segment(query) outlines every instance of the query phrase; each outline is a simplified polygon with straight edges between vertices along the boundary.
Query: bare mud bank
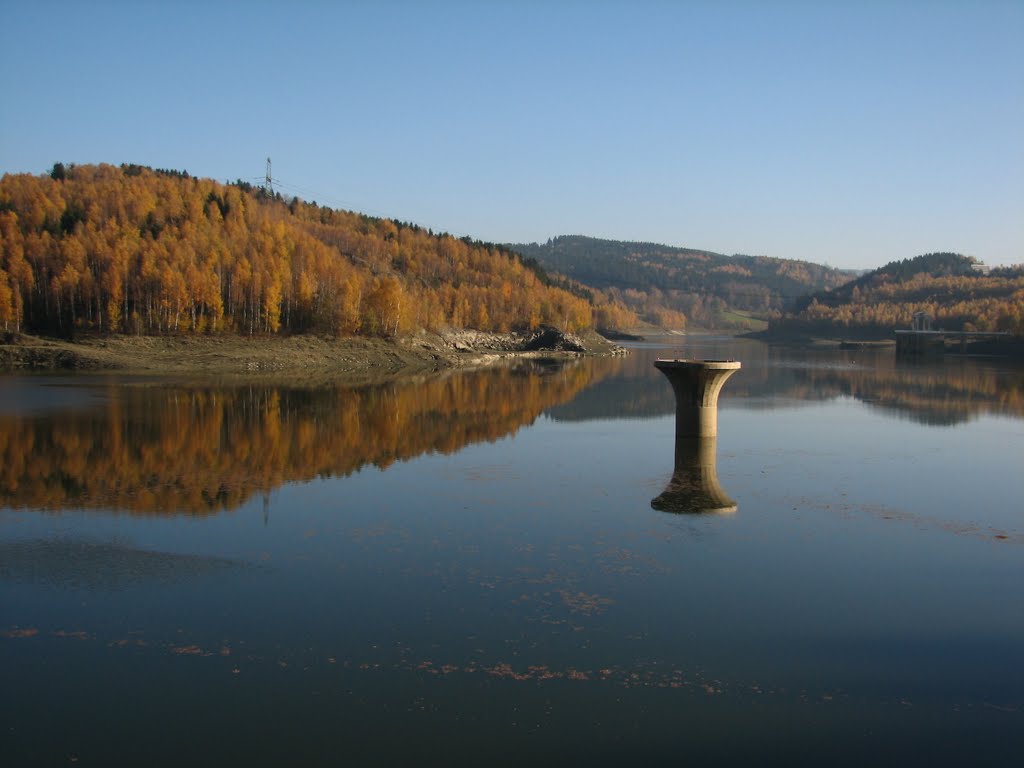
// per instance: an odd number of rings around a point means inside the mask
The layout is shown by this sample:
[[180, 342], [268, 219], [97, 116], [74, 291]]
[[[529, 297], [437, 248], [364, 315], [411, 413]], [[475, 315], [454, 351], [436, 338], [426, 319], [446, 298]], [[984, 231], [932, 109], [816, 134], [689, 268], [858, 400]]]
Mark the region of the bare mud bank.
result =
[[541, 329], [525, 334], [495, 334], [464, 330], [441, 333], [423, 333], [400, 339], [318, 337], [310, 335], [253, 337], [243, 336], [107, 336], [85, 337], [71, 341], [23, 335], [0, 336], [0, 371], [115, 371], [131, 374], [156, 375], [199, 375], [290, 378], [312, 376], [360, 380], [386, 377], [407, 373], [485, 365], [510, 357], [569, 358], [584, 355], [620, 355], [626, 351], [595, 333], [564, 334], [554, 329]]

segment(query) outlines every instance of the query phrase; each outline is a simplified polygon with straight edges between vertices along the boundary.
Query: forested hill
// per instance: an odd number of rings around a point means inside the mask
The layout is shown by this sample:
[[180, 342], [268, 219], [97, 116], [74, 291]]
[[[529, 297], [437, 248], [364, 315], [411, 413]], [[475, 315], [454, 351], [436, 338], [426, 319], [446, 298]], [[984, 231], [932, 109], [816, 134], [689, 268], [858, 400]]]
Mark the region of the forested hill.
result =
[[833, 291], [816, 293], [801, 300], [792, 313], [771, 322], [772, 332], [870, 337], [888, 337], [898, 328], [909, 328], [915, 312], [925, 312], [933, 317], [934, 326], [949, 330], [1005, 331], [1024, 336], [1024, 268], [1003, 268], [986, 270], [972, 258], [953, 253], [932, 253], [887, 264]]
[[509, 248], [538, 261], [544, 268], [603, 290], [652, 322], [667, 326], [680, 325], [679, 313], [694, 324], [710, 327], [729, 327], [731, 311], [738, 310], [766, 317], [773, 316], [792, 305], [794, 300], [811, 292], [838, 286], [854, 278], [852, 273], [813, 263], [761, 256], [727, 255], [707, 251], [640, 242], [613, 241], [580, 236], [561, 236], [542, 244], [508, 244]]
[[48, 175], [9, 174], [0, 179], [0, 329], [72, 335], [75, 331], [142, 333], [290, 333], [311, 331], [338, 334], [404, 335], [421, 328], [468, 327], [492, 332], [550, 324], [571, 331], [597, 325], [613, 327], [634, 323], [637, 318], [599, 293], [566, 283], [556, 286], [536, 264], [503, 247], [440, 234], [396, 221], [332, 209], [296, 199], [287, 201], [244, 183], [226, 184], [136, 165], [55, 165]]

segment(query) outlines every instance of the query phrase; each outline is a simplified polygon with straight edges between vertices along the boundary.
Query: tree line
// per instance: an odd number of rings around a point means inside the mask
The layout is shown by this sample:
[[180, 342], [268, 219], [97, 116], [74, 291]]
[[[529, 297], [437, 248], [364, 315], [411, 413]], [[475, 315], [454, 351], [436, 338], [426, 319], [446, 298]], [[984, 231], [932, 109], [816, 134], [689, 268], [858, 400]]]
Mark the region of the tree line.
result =
[[951, 253], [934, 253], [893, 262], [864, 275], [834, 291], [817, 293], [804, 298], [794, 312], [772, 321], [771, 330], [775, 332], [829, 334], [864, 336], [890, 336], [897, 328], [910, 328], [914, 313], [923, 312], [931, 316], [934, 327], [954, 331], [999, 331], [1024, 336], [1024, 268], [1003, 268], [987, 271], [979, 269], [973, 258]]
[[852, 274], [826, 266], [797, 260], [745, 255], [729, 256], [708, 251], [641, 242], [616, 241], [579, 236], [561, 236], [542, 243], [509, 245], [515, 250], [536, 259], [541, 265], [599, 289], [649, 322], [669, 328], [684, 328], [688, 322], [705, 327], [731, 327], [730, 313], [738, 310], [767, 318], [778, 316], [799, 297], [817, 290], [836, 287], [848, 281]]
[[470, 328], [499, 332], [547, 324], [572, 332], [594, 326], [619, 327], [637, 320], [623, 305], [598, 291], [586, 291], [573, 281], [557, 281], [532, 261], [504, 247], [429, 231], [393, 220], [332, 209], [294, 198], [287, 202], [247, 184], [223, 184], [176, 171], [133, 165], [55, 165], [47, 175], [9, 174], [0, 179], [0, 329], [70, 335], [80, 331], [135, 334], [224, 333], [256, 334], [317, 332], [339, 335], [404, 335], [420, 329]]

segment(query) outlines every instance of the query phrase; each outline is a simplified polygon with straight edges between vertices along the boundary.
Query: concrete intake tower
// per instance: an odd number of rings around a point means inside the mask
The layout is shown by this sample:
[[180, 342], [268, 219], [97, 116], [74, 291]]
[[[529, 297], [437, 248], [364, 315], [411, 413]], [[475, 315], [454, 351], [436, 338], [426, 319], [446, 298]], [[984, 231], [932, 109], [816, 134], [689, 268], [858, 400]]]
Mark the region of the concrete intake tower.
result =
[[676, 396], [676, 439], [717, 437], [717, 406], [719, 394], [725, 382], [741, 365], [740, 361], [725, 360], [657, 359], [654, 364], [669, 380]]

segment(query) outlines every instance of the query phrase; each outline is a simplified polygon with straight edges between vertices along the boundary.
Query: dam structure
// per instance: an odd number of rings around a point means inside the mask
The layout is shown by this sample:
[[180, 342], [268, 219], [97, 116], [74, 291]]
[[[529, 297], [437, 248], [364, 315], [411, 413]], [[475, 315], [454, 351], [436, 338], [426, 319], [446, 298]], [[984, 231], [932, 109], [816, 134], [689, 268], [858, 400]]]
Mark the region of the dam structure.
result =
[[742, 366], [739, 361], [727, 360], [658, 359], [654, 364], [668, 379], [673, 388], [676, 399], [676, 439], [705, 438], [717, 436], [717, 424], [718, 398], [725, 381]]

